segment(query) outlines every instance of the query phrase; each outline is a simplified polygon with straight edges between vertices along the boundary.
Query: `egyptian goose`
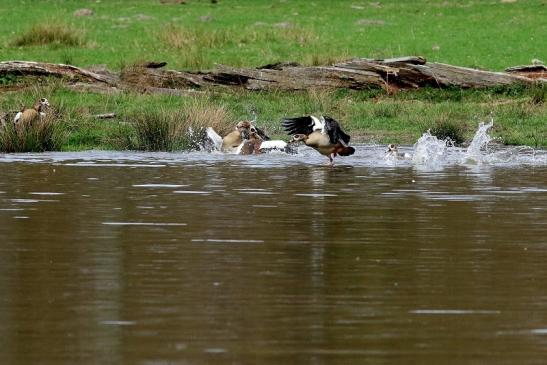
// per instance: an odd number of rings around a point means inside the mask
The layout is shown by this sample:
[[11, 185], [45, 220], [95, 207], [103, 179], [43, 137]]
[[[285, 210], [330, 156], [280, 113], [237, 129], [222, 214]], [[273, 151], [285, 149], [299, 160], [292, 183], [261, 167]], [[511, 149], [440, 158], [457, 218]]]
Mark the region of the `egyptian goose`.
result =
[[408, 153], [404, 152], [404, 153], [398, 151], [398, 147], [394, 144], [390, 144], [387, 146], [388, 148], [386, 151], [386, 158], [394, 159], [398, 159], [402, 160], [403, 159], [407, 160], [412, 158], [412, 156]]
[[266, 135], [264, 131], [252, 124], [252, 122], [243, 121], [238, 123], [235, 129], [223, 138], [210, 127], [206, 128], [206, 134], [208, 138], [208, 142], [212, 145], [214, 150], [239, 154], [257, 154], [276, 150], [291, 153], [293, 152], [286, 142], [279, 140], [272, 140]]
[[47, 108], [48, 108], [50, 104], [46, 98], [42, 98], [34, 104], [33, 108], [24, 108], [14, 116], [14, 123], [17, 124], [26, 125], [30, 124], [41, 117], [46, 116], [45, 112]]
[[290, 142], [295, 142], [302, 141], [308, 146], [313, 148], [323, 155], [328, 156], [331, 166], [333, 163], [333, 159], [336, 155], [347, 156], [354, 154], [355, 149], [349, 146], [350, 136], [345, 133], [341, 128], [338, 122], [329, 116], [324, 116], [316, 117], [311, 115], [309, 116], [290, 118], [285, 118], [282, 123], [283, 127], [288, 134], [293, 136]]
[[235, 152], [242, 143], [245, 136], [248, 136], [251, 125], [250, 121], [241, 121], [236, 124], [235, 130], [229, 133], [224, 137], [223, 136], [221, 147], [221, 151], [226, 152]]
[[243, 142], [238, 146], [236, 153], [243, 155], [256, 154], [263, 153], [260, 149], [263, 142], [263, 138], [258, 134], [256, 127], [252, 126], [248, 130], [244, 130], [242, 133]]

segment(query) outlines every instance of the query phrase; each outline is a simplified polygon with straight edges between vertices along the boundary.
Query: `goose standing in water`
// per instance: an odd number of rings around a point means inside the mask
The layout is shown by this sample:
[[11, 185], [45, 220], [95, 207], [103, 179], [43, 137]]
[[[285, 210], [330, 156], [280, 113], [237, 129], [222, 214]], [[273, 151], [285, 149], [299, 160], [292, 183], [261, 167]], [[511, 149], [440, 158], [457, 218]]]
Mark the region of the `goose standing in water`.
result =
[[34, 104], [33, 108], [24, 108], [19, 112], [15, 115], [13, 123], [18, 124], [25, 126], [31, 124], [36, 120], [43, 116], [44, 118], [46, 110], [50, 105], [46, 98], [42, 98]]
[[289, 143], [294, 142], [302, 141], [308, 146], [313, 148], [323, 155], [328, 157], [331, 165], [333, 165], [334, 157], [338, 155], [343, 156], [349, 156], [354, 154], [355, 150], [353, 147], [349, 146], [350, 136], [343, 131], [336, 120], [328, 116], [324, 116], [316, 117], [311, 115], [309, 116], [290, 118], [285, 118], [282, 122], [283, 127], [288, 134], [293, 136]]

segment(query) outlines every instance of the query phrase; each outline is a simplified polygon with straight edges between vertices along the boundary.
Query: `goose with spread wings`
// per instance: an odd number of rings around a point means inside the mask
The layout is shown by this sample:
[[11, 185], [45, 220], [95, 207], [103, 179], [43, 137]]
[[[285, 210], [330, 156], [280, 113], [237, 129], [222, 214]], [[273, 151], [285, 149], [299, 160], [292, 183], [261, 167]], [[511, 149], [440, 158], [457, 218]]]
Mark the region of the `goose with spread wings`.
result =
[[355, 149], [349, 145], [350, 136], [343, 131], [336, 120], [328, 116], [322, 116], [318, 117], [310, 115], [307, 116], [283, 119], [282, 123], [283, 127], [288, 134], [293, 136], [291, 142], [303, 141], [308, 146], [313, 148], [323, 155], [328, 156], [331, 166], [336, 155], [349, 156], [355, 153]]

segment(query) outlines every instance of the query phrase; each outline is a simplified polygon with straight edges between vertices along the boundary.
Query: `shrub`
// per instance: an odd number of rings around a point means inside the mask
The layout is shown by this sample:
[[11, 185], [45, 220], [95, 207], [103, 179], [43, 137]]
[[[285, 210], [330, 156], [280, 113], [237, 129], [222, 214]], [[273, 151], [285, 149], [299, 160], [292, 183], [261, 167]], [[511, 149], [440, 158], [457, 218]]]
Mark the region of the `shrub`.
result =
[[542, 104], [545, 102], [547, 91], [547, 87], [543, 84], [538, 83], [538, 84], [533, 85], [530, 89], [531, 99], [531, 103], [534, 104]]
[[205, 129], [210, 126], [220, 134], [225, 133], [229, 128], [230, 123], [226, 109], [222, 106], [215, 106], [199, 100], [194, 99], [181, 111], [171, 111], [163, 109], [150, 109], [133, 112], [124, 119], [134, 127], [135, 139], [131, 144], [131, 138], [125, 137], [123, 143], [133, 149], [151, 151], [164, 151], [193, 150], [200, 149], [205, 137]]
[[7, 152], [39, 152], [59, 150], [62, 144], [62, 138], [58, 122], [56, 118], [53, 114], [49, 114], [31, 124], [25, 125], [20, 124], [16, 125], [9, 120], [2, 126], [0, 126], [0, 151]]
[[456, 145], [461, 145], [464, 141], [464, 128], [460, 126], [454, 122], [450, 121], [439, 121], [430, 129], [430, 133], [436, 137], [441, 140], [449, 140]]

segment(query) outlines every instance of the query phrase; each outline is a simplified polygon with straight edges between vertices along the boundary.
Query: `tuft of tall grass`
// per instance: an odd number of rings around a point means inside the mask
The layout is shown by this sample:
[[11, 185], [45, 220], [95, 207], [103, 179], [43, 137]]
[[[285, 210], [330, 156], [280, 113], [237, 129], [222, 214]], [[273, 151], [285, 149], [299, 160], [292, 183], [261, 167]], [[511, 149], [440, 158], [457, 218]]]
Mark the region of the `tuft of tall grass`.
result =
[[201, 27], [191, 28], [187, 28], [170, 24], [161, 30], [158, 36], [161, 41], [171, 48], [182, 49], [186, 49], [194, 47], [203, 48], [213, 48], [225, 45], [226, 43], [230, 41], [230, 33], [216, 29], [209, 29]]
[[537, 83], [530, 88], [531, 99], [531, 103], [539, 105], [544, 103], [547, 97], [547, 88], [544, 83]]
[[28, 30], [22, 34], [18, 35], [11, 43], [16, 46], [45, 45], [52, 44], [68, 46], [83, 46], [85, 43], [85, 39], [82, 31], [68, 24], [57, 22], [47, 22], [45, 23], [35, 24]]
[[339, 62], [345, 61], [351, 58], [348, 51], [342, 51], [338, 53], [332, 53], [330, 52], [326, 53], [322, 53], [317, 50], [314, 50], [303, 56], [303, 64], [309, 66], [318, 66], [333, 65]]
[[218, 29], [203, 26], [191, 28], [171, 24], [166, 26], [158, 33], [158, 39], [171, 48], [182, 49], [186, 50], [193, 47], [204, 48], [217, 48], [232, 45], [240, 46], [244, 44], [251, 44], [267, 42], [290, 42], [302, 46], [306, 45], [318, 39], [317, 35], [312, 29], [304, 28], [297, 26], [290, 26], [282, 28], [276, 28], [254, 27]]
[[[169, 48], [183, 51], [180, 57], [180, 61], [186, 67], [192, 69], [200, 69], [212, 66], [207, 53], [214, 49], [229, 48], [242, 48], [264, 44], [273, 45], [284, 45], [291, 44], [298, 47], [309, 46], [319, 39], [314, 30], [289, 24], [285, 27], [250, 26], [242, 28], [231, 28], [219, 29], [201, 26], [191, 28], [172, 24], [166, 26], [157, 33], [157, 39]], [[341, 58], [329, 57], [322, 57], [321, 60], [337, 60]]]
[[0, 151], [5, 152], [42, 152], [59, 150], [63, 144], [63, 140], [58, 121], [54, 114], [49, 114], [33, 123], [25, 125], [20, 124], [16, 125], [10, 121], [6, 122], [3, 126], [0, 126]]
[[450, 140], [453, 144], [457, 145], [461, 145], [465, 141], [464, 134], [465, 133], [464, 128], [453, 121], [444, 120], [438, 122], [430, 129], [430, 133], [436, 137], [441, 140]]
[[150, 151], [171, 151], [200, 149], [205, 137], [205, 129], [210, 126], [220, 134], [224, 134], [230, 128], [230, 119], [225, 107], [215, 105], [199, 100], [192, 100], [184, 109], [173, 111], [162, 108], [148, 109], [135, 111], [126, 116], [125, 120], [133, 126], [135, 136], [134, 140], [128, 137], [127, 131], [119, 136], [123, 139], [120, 143], [130, 149]]

